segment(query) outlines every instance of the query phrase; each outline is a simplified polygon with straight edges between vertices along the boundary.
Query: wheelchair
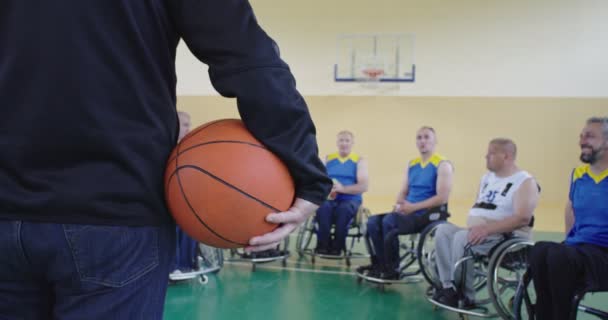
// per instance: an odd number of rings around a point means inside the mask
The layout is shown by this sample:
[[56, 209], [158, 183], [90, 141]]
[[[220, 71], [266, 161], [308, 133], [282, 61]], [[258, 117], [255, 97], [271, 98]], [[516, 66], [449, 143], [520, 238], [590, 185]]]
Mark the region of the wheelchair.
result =
[[[432, 209], [428, 216], [429, 222], [427, 226], [418, 234], [405, 234], [399, 235], [399, 264], [398, 271], [399, 275], [398, 279], [390, 280], [372, 277], [367, 274], [367, 270], [363, 269], [358, 269], [355, 273], [359, 284], [364, 280], [371, 283], [378, 284], [381, 291], [384, 291], [385, 285], [414, 283], [423, 281], [421, 274], [423, 270], [418, 262], [421, 255], [426, 249], [420, 240], [429, 232], [434, 229], [436, 225], [446, 222], [450, 215], [447, 210], [447, 206], [443, 206]], [[368, 238], [365, 242], [368, 252], [372, 252]]]
[[251, 263], [252, 267], [252, 272], [255, 272], [257, 268], [257, 264], [269, 263], [275, 261], [281, 261], [281, 264], [284, 268], [290, 255], [289, 246], [289, 237], [286, 237], [283, 242], [276, 247], [276, 248], [258, 252], [254, 252], [248, 253], [243, 249], [230, 249], [230, 258], [226, 261], [235, 262], [247, 262]]
[[[514, 319], [518, 320], [529, 319], [536, 319], [535, 312], [536, 295], [534, 291], [533, 285], [531, 285], [532, 280], [528, 270], [523, 276], [518, 286], [513, 303], [513, 307]], [[607, 292], [608, 288], [598, 289], [600, 288], [581, 287], [576, 292], [571, 305], [570, 319], [573, 320], [577, 319], [577, 314], [581, 312], [592, 315], [603, 320], [608, 320], [608, 311], [601, 310], [580, 304], [580, 303], [587, 293]]]
[[[440, 224], [436, 224], [424, 234], [421, 235], [418, 260], [423, 275], [430, 285], [427, 294], [427, 299], [437, 307], [456, 312], [463, 319], [473, 316], [485, 318], [500, 317], [504, 319], [516, 319], [513, 310], [513, 304], [518, 286], [528, 266], [527, 260], [528, 252], [534, 244], [528, 238], [517, 236], [513, 234], [505, 234], [502, 240], [492, 247], [487, 254], [478, 254], [470, 250], [459, 260], [455, 264], [455, 279], [459, 279], [460, 287], [464, 285], [467, 265], [474, 267], [472, 284], [476, 294], [474, 305], [467, 306], [464, 298], [459, 299], [459, 307], [453, 307], [442, 304], [432, 299], [433, 292], [442, 287], [437, 270], [434, 239], [437, 229]], [[484, 289], [488, 291], [484, 296]]]
[[[327, 259], [340, 260], [345, 259], [347, 267], [351, 266], [353, 258], [369, 258], [369, 255], [355, 252], [353, 250], [356, 242], [359, 242], [365, 233], [367, 219], [371, 214], [370, 210], [361, 205], [358, 210], [354, 218], [350, 220], [346, 240], [347, 243], [344, 254], [339, 255], [317, 254], [311, 246], [313, 235], [316, 235], [317, 229], [317, 222], [314, 216], [309, 217], [305, 223], [300, 228], [296, 240], [296, 249], [300, 258], [304, 257], [306, 255], [311, 256], [311, 263], [314, 264], [317, 257]], [[334, 235], [334, 227], [332, 226], [331, 234]]]
[[197, 247], [197, 267], [194, 271], [175, 274], [173, 273], [169, 275], [169, 282], [172, 283], [198, 278], [200, 284], [205, 284], [208, 282], [207, 274], [219, 272], [223, 266], [224, 261], [223, 252], [221, 249], [209, 246], [199, 243]]
[[[371, 283], [378, 284], [381, 291], [385, 291], [385, 285], [415, 283], [425, 280], [421, 275], [423, 271], [420, 267], [419, 258], [426, 250], [423, 244], [420, 240], [430, 231], [434, 229], [437, 224], [445, 223], [445, 220], [440, 220], [426, 226], [419, 234], [399, 235], [399, 268], [398, 266], [399, 279], [389, 280], [379, 278], [371, 277], [364, 271], [357, 270], [355, 274], [357, 277], [357, 282], [360, 283], [364, 280]], [[369, 252], [370, 252], [370, 244], [365, 241]]]

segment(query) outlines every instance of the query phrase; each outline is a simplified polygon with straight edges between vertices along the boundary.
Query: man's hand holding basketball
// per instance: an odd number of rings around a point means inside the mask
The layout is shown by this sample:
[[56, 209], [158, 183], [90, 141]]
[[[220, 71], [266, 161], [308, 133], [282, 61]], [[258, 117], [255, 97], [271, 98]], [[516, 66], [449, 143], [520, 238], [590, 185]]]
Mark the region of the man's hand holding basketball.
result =
[[295, 202], [291, 208], [284, 212], [270, 214], [266, 217], [266, 221], [281, 225], [273, 231], [260, 236], [254, 237], [249, 241], [249, 246], [245, 249], [250, 252], [255, 251], [261, 251], [271, 249], [275, 247], [286, 237], [291, 233], [318, 209], [318, 205], [300, 198], [296, 198]]

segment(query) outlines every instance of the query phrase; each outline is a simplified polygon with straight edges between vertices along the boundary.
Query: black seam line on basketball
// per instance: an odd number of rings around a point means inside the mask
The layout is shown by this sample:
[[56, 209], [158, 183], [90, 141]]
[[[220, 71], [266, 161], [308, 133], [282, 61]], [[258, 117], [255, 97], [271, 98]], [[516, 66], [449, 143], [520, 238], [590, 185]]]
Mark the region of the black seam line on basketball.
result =
[[215, 141], [206, 142], [191, 146], [187, 148], [180, 152], [181, 148], [178, 144], [178, 149], [175, 156], [169, 159], [167, 162], [171, 161], [180, 155], [187, 152], [188, 151], [197, 147], [214, 144], [225, 143], [243, 144], [259, 148], [268, 151], [268, 149], [263, 146], [252, 143], [235, 140], [213, 140]]
[[264, 206], [277, 212], [283, 211], [278, 209], [263, 201], [249, 194], [235, 186], [229, 183], [215, 175], [204, 169], [191, 165], [186, 165], [178, 167], [177, 171], [178, 171], [184, 168], [189, 168], [194, 169], [208, 175], [210, 177], [242, 194], [243, 195], [263, 205]]
[[179, 173], [179, 168], [177, 168], [174, 173], [177, 177], [178, 184], [180, 188], [180, 192], [182, 195], [187, 204], [191, 211], [191, 212], [202, 225], [213, 234], [219, 238], [225, 241], [243, 246], [245, 246], [248, 244], [234, 241], [226, 238], [216, 232], [205, 223], [192, 206], [185, 193], [182, 186], [181, 179]]

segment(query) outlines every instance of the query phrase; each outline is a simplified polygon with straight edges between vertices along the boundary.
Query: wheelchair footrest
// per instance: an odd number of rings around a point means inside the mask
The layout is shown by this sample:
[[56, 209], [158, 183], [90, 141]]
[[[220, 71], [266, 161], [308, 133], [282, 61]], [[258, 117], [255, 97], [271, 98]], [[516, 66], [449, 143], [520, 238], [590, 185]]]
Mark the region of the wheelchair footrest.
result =
[[415, 283], [423, 281], [423, 278], [419, 276], [413, 275], [406, 276], [402, 275], [401, 274], [400, 279], [395, 279], [393, 280], [377, 278], [368, 276], [367, 274], [358, 272], [354, 272], [356, 276], [369, 282], [380, 284], [402, 284]]
[[288, 251], [281, 251], [276, 255], [264, 257], [248, 258], [242, 258], [242, 260], [251, 261], [249, 262], [256, 263], [264, 263], [281, 260], [286, 259], [290, 256], [290, 252]]
[[443, 309], [449, 310], [457, 313], [484, 318], [493, 318], [499, 315], [495, 313], [489, 313], [489, 310], [487, 308], [479, 306], [475, 306], [469, 309], [463, 309], [446, 305], [439, 302], [429, 297], [427, 300], [437, 306]]
[[173, 273], [169, 274], [169, 280], [174, 281], [181, 281], [193, 279], [207, 273], [206, 270], [200, 269], [202, 270], [190, 271], [192, 272], [177, 273]]
[[313, 252], [314, 256], [326, 259], [330, 259], [337, 260], [345, 259], [347, 256], [343, 254], [338, 255], [324, 254], [314, 253]]

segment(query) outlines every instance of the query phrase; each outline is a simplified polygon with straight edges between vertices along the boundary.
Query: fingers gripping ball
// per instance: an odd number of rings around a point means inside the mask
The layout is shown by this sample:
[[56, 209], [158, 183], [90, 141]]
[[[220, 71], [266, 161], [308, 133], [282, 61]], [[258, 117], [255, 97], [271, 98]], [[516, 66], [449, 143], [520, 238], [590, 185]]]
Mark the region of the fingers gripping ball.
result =
[[246, 246], [250, 238], [272, 231], [278, 226], [265, 221], [266, 215], [272, 212], [280, 212], [288, 210], [294, 201], [294, 183], [285, 165], [256, 139], [251, 134], [240, 120], [232, 119], [224, 119], [202, 125], [185, 136], [172, 152], [168, 162], [165, 174], [165, 194], [169, 210], [178, 224], [188, 235], [205, 244], [221, 248], [234, 248]]

